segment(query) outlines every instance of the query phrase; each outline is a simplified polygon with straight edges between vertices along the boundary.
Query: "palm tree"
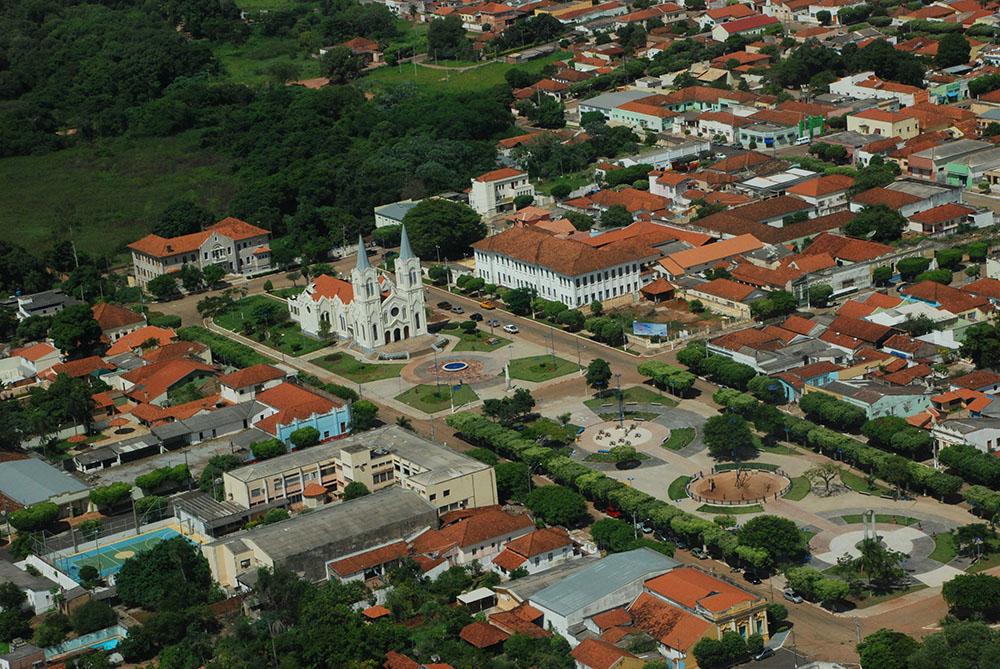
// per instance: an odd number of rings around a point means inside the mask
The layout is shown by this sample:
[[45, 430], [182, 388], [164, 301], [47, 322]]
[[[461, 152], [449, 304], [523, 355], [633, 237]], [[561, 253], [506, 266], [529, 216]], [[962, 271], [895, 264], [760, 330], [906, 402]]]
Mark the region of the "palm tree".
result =
[[400, 427], [412, 431], [413, 427], [411, 419], [405, 416], [398, 416], [395, 421], [395, 424]]

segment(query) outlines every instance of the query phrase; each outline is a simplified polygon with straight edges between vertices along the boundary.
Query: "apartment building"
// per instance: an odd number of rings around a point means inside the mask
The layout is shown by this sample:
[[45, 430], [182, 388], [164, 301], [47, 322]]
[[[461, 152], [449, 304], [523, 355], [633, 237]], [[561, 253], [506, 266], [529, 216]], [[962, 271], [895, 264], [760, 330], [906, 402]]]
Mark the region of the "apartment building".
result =
[[372, 492], [395, 485], [414, 491], [440, 512], [463, 508], [472, 508], [497, 504], [495, 476], [492, 467], [396, 426], [388, 426], [326, 444], [322, 444], [226, 472], [223, 477], [226, 499], [248, 508], [280, 500], [301, 501], [305, 487], [315, 482], [335, 496], [340, 496], [347, 484], [356, 481], [362, 483]]
[[520, 196], [534, 196], [534, 186], [529, 182], [527, 172], [512, 168], [500, 168], [472, 178], [469, 199], [470, 206], [481, 215], [490, 215], [514, 209], [514, 199]]

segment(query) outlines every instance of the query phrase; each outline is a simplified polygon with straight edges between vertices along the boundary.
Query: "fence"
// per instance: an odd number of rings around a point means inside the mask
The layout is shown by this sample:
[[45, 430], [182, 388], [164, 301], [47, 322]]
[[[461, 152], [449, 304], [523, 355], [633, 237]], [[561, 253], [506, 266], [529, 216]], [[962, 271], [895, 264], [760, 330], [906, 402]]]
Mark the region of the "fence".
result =
[[43, 649], [47, 662], [57, 658], [89, 648], [94, 648], [106, 644], [111, 647], [128, 636], [128, 630], [119, 624], [83, 635]]
[[33, 535], [32, 553], [43, 558], [52, 554], [72, 549], [73, 553], [79, 552], [83, 546], [94, 543], [109, 537], [130, 532], [140, 534], [144, 528], [174, 515], [172, 505], [165, 499], [165, 505], [158, 508], [152, 508], [142, 514], [134, 513], [102, 519], [99, 530], [84, 532], [78, 527], [71, 527], [69, 531], [56, 534], [46, 531]]

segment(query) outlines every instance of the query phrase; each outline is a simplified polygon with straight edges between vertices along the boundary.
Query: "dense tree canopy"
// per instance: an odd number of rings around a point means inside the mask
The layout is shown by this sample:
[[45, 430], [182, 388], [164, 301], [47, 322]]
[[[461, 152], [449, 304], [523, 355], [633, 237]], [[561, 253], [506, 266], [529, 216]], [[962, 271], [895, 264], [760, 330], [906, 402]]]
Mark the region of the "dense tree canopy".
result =
[[486, 236], [486, 229], [478, 214], [467, 205], [442, 199], [427, 199], [412, 208], [404, 217], [403, 222], [407, 229], [414, 253], [419, 257], [428, 260], [439, 258], [448, 259], [461, 258], [469, 253], [469, 246]]

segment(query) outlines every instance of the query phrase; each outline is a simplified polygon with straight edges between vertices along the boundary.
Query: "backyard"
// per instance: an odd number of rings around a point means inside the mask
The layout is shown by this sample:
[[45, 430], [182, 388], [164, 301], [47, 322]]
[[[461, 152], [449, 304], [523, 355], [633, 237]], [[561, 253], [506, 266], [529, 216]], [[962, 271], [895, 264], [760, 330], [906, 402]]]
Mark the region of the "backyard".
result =
[[396, 377], [405, 365], [401, 364], [385, 363], [376, 364], [361, 361], [346, 353], [334, 353], [312, 361], [333, 373], [360, 384]]
[[436, 386], [432, 385], [417, 385], [394, 398], [424, 413], [433, 414], [451, 408], [453, 401], [456, 408], [475, 401], [479, 398], [470, 386], [464, 385], [454, 389], [447, 385]]
[[542, 382], [578, 371], [580, 369], [577, 364], [561, 358], [549, 355], [540, 355], [514, 359], [509, 362], [509, 373], [511, 378], [531, 382]]

